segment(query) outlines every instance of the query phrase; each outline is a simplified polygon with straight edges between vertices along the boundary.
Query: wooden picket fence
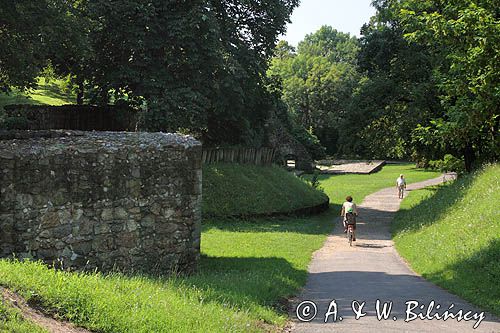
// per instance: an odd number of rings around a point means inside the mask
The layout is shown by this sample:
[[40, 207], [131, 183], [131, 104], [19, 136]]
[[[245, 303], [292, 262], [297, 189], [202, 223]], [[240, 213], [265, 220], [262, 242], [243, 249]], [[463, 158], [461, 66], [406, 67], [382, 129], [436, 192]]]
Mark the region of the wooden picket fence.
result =
[[262, 147], [264, 148], [203, 148], [202, 157], [202, 161], [204, 164], [208, 164], [220, 162], [231, 163], [251, 164], [260, 165], [268, 165], [272, 164], [275, 152], [273, 148], [268, 148]]

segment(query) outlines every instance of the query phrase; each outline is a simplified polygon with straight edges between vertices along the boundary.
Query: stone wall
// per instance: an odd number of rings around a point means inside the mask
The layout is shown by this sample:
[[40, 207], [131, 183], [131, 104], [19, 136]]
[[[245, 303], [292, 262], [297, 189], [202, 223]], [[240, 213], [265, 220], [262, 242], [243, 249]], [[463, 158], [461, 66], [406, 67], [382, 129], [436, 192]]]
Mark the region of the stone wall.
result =
[[175, 270], [190, 272], [194, 270], [199, 257], [201, 214], [201, 144], [192, 138], [173, 134], [151, 133], [96, 132], [32, 132], [31, 135], [1, 135], [0, 143], [0, 256], [40, 259], [64, 268], [137, 271], [164, 272]]

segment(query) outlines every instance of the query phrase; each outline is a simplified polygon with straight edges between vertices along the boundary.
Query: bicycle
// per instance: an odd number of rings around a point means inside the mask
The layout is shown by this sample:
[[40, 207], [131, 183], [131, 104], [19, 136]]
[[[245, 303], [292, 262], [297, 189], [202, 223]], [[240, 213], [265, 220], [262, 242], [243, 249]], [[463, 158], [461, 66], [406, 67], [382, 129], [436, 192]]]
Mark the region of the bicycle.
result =
[[347, 232], [347, 238], [350, 246], [352, 246], [352, 244], [354, 237], [354, 226], [356, 222], [356, 217], [355, 215], [351, 213], [347, 213], [345, 217], [346, 218]]
[[353, 226], [354, 225], [351, 224], [347, 225], [347, 238], [350, 246], [352, 247], [353, 237]]

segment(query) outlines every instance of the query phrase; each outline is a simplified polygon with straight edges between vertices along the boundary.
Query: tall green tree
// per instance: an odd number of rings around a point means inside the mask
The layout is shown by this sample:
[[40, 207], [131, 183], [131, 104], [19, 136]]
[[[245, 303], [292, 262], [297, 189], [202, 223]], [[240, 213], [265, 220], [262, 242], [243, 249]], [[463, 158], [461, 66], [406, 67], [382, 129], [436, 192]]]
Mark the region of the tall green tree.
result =
[[210, 96], [214, 93], [213, 80], [220, 58], [218, 53], [217, 34], [213, 16], [203, 0], [187, 1], [132, 1], [87, 1], [84, 6], [85, 14], [92, 23], [90, 38], [92, 42], [92, 55], [88, 60], [93, 64], [89, 79], [98, 90], [95, 100], [101, 103], [108, 103], [111, 94], [116, 98], [127, 97], [129, 102], [140, 104], [145, 101], [147, 108], [145, 123], [146, 129], [173, 131], [182, 128], [192, 129], [194, 133], [206, 125], [206, 110], [210, 105]]
[[216, 0], [170, 1], [149, 0], [107, 1], [86, 1], [87, 12], [95, 27], [91, 34], [94, 47], [94, 69], [91, 80], [101, 89], [100, 99], [105, 102], [109, 97], [109, 92], [147, 106], [145, 125], [148, 130], [173, 130], [184, 129], [201, 137], [208, 143], [243, 143], [259, 145], [264, 137], [264, 123], [273, 99], [266, 91], [265, 72], [268, 59], [275, 45], [277, 36], [282, 33], [293, 9], [299, 2], [294, 0], [275, 0], [264, 3], [252, 1], [220, 1]]
[[275, 108], [276, 102], [273, 95], [269, 94], [266, 87], [269, 83], [265, 74], [277, 40], [277, 36], [284, 33], [293, 9], [298, 6], [300, 0], [272, 0], [268, 1], [234, 0], [209, 0], [217, 24], [218, 38], [220, 42], [220, 53], [222, 57], [222, 68], [217, 71], [215, 82], [218, 88], [212, 109], [208, 114], [208, 131], [205, 136], [207, 141], [218, 142], [243, 143], [256, 146], [263, 144], [265, 140], [265, 123], [269, 116], [269, 110]]
[[[467, 170], [471, 170], [476, 159], [485, 160], [492, 160], [500, 158], [500, 141], [499, 136], [500, 106], [500, 8], [497, 1], [489, 0], [459, 0], [450, 2], [438, 0], [425, 1], [405, 0], [400, 14], [404, 25], [405, 36], [409, 41], [422, 43], [439, 55], [441, 60], [435, 67], [435, 76], [439, 84], [440, 98], [446, 111], [441, 117], [437, 117], [430, 126], [418, 128], [417, 135], [422, 140], [451, 142], [455, 148], [460, 150], [465, 160]], [[429, 136], [435, 139], [429, 140]]]
[[357, 39], [325, 25], [314, 33], [306, 36], [304, 41], [300, 42], [296, 53], [289, 45], [283, 42], [279, 44], [276, 50], [276, 55], [272, 61], [268, 76], [277, 77], [282, 81], [283, 93], [283, 100], [287, 105], [291, 116], [299, 122], [301, 126], [317, 136], [322, 144], [326, 147], [328, 153], [333, 154], [338, 150], [338, 139], [341, 129], [339, 125], [346, 116], [347, 106], [352, 94], [360, 79], [356, 64], [356, 57], [358, 46]]
[[419, 43], [411, 43], [404, 39], [402, 26], [399, 16], [400, 1], [392, 0], [380, 0], [372, 2], [378, 12], [362, 29], [361, 46], [358, 58], [360, 69], [367, 77], [357, 89], [350, 106], [349, 118], [345, 127], [355, 133], [344, 136], [350, 141], [342, 143], [343, 149], [371, 157], [382, 158], [408, 158], [416, 155], [427, 154], [426, 158], [433, 158], [435, 153], [428, 149], [422, 150], [413, 141], [412, 132], [417, 124], [427, 124], [431, 118], [442, 113], [433, 76], [434, 56], [425, 46]]
[[0, 85], [4, 90], [11, 86], [32, 87], [39, 72], [49, 63], [57, 75], [70, 76], [78, 86], [78, 101], [82, 102], [84, 87], [88, 91], [92, 103], [106, 104], [112, 101], [122, 100], [146, 110], [143, 124], [145, 129], [169, 131], [183, 130], [194, 134], [211, 143], [241, 143], [261, 145], [265, 138], [265, 123], [271, 108], [275, 107], [275, 97], [267, 91], [266, 69], [278, 36], [283, 33], [292, 11], [298, 4], [298, 0], [243, 1], [229, 0], [146, 0], [50, 0], [2, 1], [0, 8]]

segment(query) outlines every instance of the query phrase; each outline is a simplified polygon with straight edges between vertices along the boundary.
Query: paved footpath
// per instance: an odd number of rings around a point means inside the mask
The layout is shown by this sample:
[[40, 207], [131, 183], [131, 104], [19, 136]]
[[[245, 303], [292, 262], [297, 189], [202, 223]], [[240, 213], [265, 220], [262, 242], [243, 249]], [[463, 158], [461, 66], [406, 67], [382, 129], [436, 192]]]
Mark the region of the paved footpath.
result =
[[[390, 233], [390, 224], [400, 204], [395, 188], [388, 188], [367, 196], [359, 207], [357, 242], [350, 248], [339, 222], [321, 249], [316, 252], [310, 265], [308, 281], [301, 295], [294, 300], [291, 315], [293, 319], [292, 332], [472, 332], [500, 332], [500, 320], [487, 313], [477, 329], [473, 329], [476, 319], [458, 321], [451, 318], [446, 321], [417, 319], [406, 323], [407, 301], [419, 301], [418, 307], [408, 313], [409, 318], [414, 314], [425, 316], [429, 304], [433, 299], [436, 304], [430, 314], [442, 313], [454, 304], [449, 312], [456, 314], [462, 308], [464, 314], [468, 311], [473, 311], [470, 316], [481, 311], [455, 296], [423, 279], [411, 270], [395, 251]], [[311, 322], [302, 322], [297, 319], [296, 312], [297, 305], [306, 300], [314, 301], [317, 309], [317, 316]], [[393, 302], [391, 314], [387, 320], [378, 320], [376, 316], [376, 299], [382, 302]], [[356, 320], [351, 305], [354, 300], [367, 302], [363, 308], [366, 316]], [[338, 316], [343, 318], [333, 323], [333, 315], [329, 317], [328, 323], [323, 322], [329, 306], [335, 298]], [[408, 185], [408, 191], [437, 184], [442, 181], [442, 177]], [[305, 320], [314, 311], [312, 306], [302, 305], [298, 311]], [[420, 305], [424, 305], [424, 309], [420, 310]], [[436, 310], [437, 303], [441, 307]]]

